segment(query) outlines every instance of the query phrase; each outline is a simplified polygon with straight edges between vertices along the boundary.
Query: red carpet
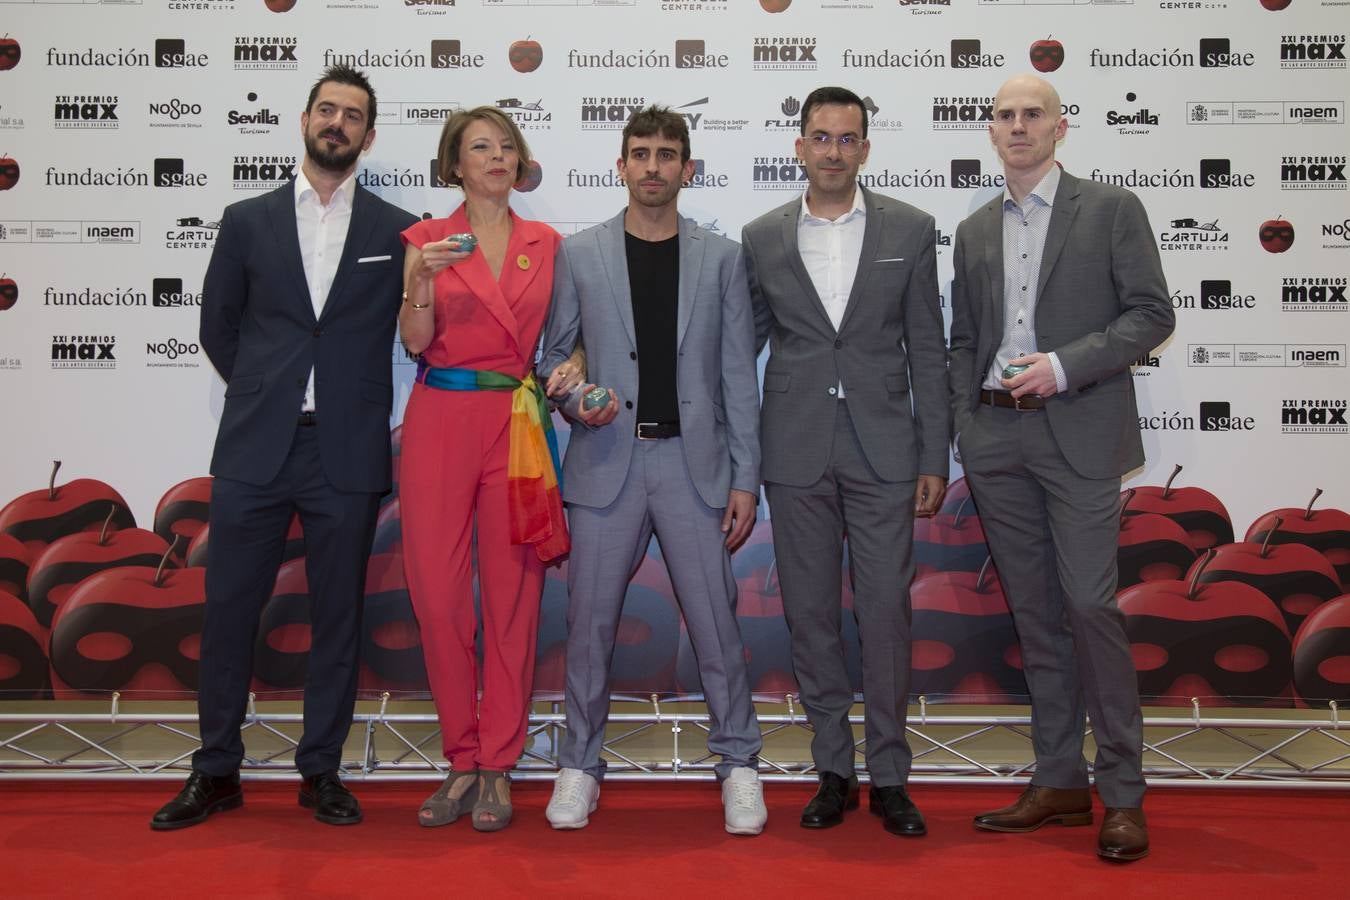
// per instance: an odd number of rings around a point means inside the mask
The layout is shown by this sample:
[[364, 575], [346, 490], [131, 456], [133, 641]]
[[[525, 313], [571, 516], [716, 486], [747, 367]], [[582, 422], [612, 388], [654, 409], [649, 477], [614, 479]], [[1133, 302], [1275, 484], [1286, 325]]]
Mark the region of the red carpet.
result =
[[812, 790], [806, 785], [769, 786], [769, 827], [758, 838], [735, 838], [722, 831], [719, 793], [712, 784], [648, 785], [610, 784], [588, 830], [553, 833], [542, 816], [551, 784], [516, 784], [516, 823], [500, 834], [478, 834], [465, 819], [442, 829], [417, 827], [414, 810], [433, 785], [355, 785], [367, 817], [361, 826], [336, 828], [319, 824], [296, 806], [294, 786], [248, 783], [245, 808], [214, 816], [204, 825], [168, 834], [149, 831], [147, 818], [176, 789], [174, 785], [0, 784], [0, 894], [11, 897], [74, 896], [87, 897], [595, 897], [698, 896], [703, 900], [737, 900], [744, 897], [955, 897], [1138, 896], [1211, 897], [1344, 896], [1344, 848], [1350, 832], [1350, 796], [1330, 793], [1155, 790], [1148, 799], [1153, 853], [1147, 860], [1127, 865], [1104, 863], [1094, 856], [1095, 828], [1048, 827], [1029, 835], [985, 835], [971, 829], [971, 814], [1011, 799], [1017, 790], [921, 787], [912, 792], [929, 821], [930, 835], [917, 840], [891, 837], [862, 809], [839, 827], [818, 833], [799, 828], [795, 817]]

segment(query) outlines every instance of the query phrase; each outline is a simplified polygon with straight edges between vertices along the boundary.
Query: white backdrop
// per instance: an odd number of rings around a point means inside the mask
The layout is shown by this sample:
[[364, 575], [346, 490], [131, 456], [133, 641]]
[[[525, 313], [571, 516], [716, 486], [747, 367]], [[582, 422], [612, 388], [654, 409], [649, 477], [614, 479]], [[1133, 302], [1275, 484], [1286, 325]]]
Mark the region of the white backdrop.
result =
[[[308, 88], [327, 62], [350, 61], [369, 72], [381, 100], [377, 140], [363, 164], [361, 180], [411, 212], [444, 215], [460, 195], [429, 183], [441, 116], [458, 105], [497, 104], [517, 118], [543, 169], [539, 188], [517, 196], [516, 209], [568, 233], [614, 214], [626, 198], [613, 173], [622, 123], [632, 106], [661, 101], [688, 115], [701, 176], [680, 200], [683, 212], [729, 235], [800, 188], [792, 148], [798, 103], [815, 86], [837, 82], [865, 95], [874, 109], [866, 182], [934, 213], [939, 225], [939, 273], [945, 296], [951, 277], [950, 239], [958, 222], [999, 188], [998, 165], [978, 116], [1002, 80], [1056, 54], [1033, 46], [1044, 39], [1061, 42], [1063, 65], [1047, 74], [1061, 92], [1072, 126], [1058, 156], [1074, 174], [1138, 186], [1159, 239], [1178, 317], [1177, 335], [1136, 367], [1149, 464], [1129, 484], [1161, 484], [1177, 462], [1187, 467], [1178, 482], [1210, 489], [1229, 507], [1237, 534], [1268, 508], [1303, 505], [1317, 486], [1327, 490], [1321, 505], [1350, 507], [1345, 465], [1347, 270], [1345, 0], [1298, 0], [1278, 11], [1251, 0], [1044, 3], [958, 0], [150, 0], [0, 3], [0, 188], [0, 269], [18, 296], [0, 315], [0, 386], [6, 450], [0, 472], [0, 504], [45, 484], [52, 459], [64, 460], [62, 476], [104, 479], [123, 493], [144, 528], [167, 487], [207, 471], [223, 386], [195, 344], [201, 281], [222, 207], [285, 178], [300, 149], [298, 120]], [[1291, 222], [1295, 240], [1285, 253], [1268, 252], [1258, 238], [1264, 222]], [[533, 72], [514, 70], [512, 44], [537, 41], [543, 60]], [[391, 347], [400, 377], [399, 415], [413, 368]], [[530, 68], [533, 46], [515, 47], [519, 67]]]

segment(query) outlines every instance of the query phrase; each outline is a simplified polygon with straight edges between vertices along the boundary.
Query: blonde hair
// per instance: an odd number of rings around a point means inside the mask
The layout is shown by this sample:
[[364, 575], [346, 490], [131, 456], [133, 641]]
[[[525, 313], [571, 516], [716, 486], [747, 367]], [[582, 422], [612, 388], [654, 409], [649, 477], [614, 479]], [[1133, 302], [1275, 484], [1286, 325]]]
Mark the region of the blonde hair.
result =
[[500, 128], [515, 145], [518, 156], [516, 182], [524, 177], [528, 170], [532, 158], [527, 143], [515, 122], [497, 108], [489, 106], [480, 106], [467, 110], [457, 110], [446, 119], [440, 137], [437, 160], [437, 173], [444, 184], [462, 187], [462, 180], [454, 171], [460, 161], [460, 145], [465, 131], [473, 121], [486, 121]]

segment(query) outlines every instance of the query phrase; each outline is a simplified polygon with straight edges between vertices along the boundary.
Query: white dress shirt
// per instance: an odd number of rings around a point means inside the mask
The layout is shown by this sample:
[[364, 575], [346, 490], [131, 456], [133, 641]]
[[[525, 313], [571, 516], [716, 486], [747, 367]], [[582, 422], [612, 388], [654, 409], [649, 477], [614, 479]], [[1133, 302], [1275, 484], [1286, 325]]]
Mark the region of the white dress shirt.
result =
[[[321, 316], [341, 258], [349, 228], [356, 185], [355, 172], [334, 191], [327, 206], [322, 204], [316, 191], [301, 168], [297, 175], [294, 189], [297, 229], [305, 276], [316, 319]], [[314, 372], [311, 368], [301, 411], [315, 411], [316, 405]]]
[[[862, 190], [855, 185], [852, 209], [837, 218], [829, 219], [813, 215], [808, 207], [807, 194], [803, 193], [798, 223], [798, 249], [807, 272], [836, 332], [840, 327], [852, 289], [860, 260], [866, 221], [866, 212]], [[837, 387], [837, 397], [844, 398], [842, 381]]]
[[[1036, 352], [1035, 323], [1038, 284], [1045, 242], [1061, 171], [1059, 165], [1052, 165], [1049, 171], [1019, 206], [1005, 187], [1002, 226], [1004, 292], [1003, 303], [1004, 334], [983, 384], [988, 390], [1006, 391], [1001, 381], [1001, 373], [1011, 359]], [[1067, 388], [1067, 381], [1056, 353], [1047, 355], [1052, 365], [1058, 390], [1063, 393]]]

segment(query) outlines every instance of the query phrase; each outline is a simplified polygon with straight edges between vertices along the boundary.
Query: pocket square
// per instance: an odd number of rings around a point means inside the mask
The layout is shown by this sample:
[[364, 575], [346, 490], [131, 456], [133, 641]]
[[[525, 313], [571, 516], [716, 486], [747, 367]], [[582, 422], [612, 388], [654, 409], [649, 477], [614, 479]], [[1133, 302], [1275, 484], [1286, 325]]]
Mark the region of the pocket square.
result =
[[904, 261], [904, 257], [898, 257], [894, 258], [880, 258], [875, 260], [874, 262], [879, 263], [900, 262]]
[[392, 259], [391, 255], [388, 254], [384, 255], [363, 257], [358, 259], [358, 264], [365, 263], [387, 261]]

